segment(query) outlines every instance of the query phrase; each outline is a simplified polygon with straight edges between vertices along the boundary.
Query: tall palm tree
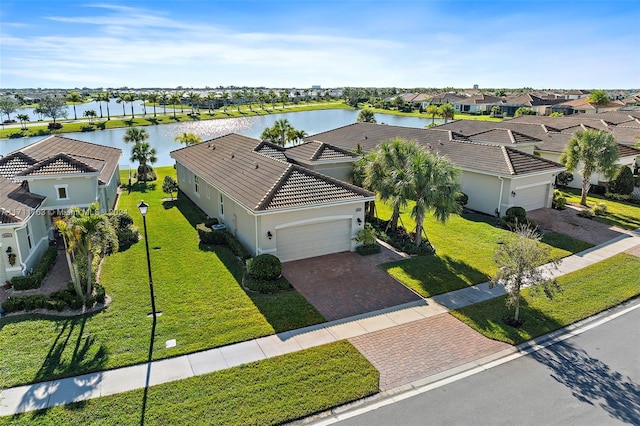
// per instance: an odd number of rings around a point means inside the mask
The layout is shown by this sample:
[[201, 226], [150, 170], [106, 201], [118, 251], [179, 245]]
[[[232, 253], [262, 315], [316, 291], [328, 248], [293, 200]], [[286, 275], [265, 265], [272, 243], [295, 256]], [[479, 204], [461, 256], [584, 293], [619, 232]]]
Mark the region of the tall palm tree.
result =
[[175, 93], [178, 95], [180, 101], [179, 102], [181, 110], [181, 114], [184, 114], [184, 105], [183, 100], [185, 93], [184, 91], [179, 91]]
[[169, 96], [167, 92], [163, 91], [161, 91], [158, 95], [158, 101], [162, 103], [163, 107], [163, 115], [167, 116], [166, 115], [166, 107], [170, 97]]
[[429, 105], [426, 110], [427, 114], [431, 116], [432, 120], [432, 125], [435, 125], [435, 118], [438, 114], [439, 116], [439, 108], [435, 105]]
[[153, 115], [155, 119], [157, 117], [156, 112], [156, 107], [159, 97], [158, 93], [154, 92], [152, 92], [147, 94], [147, 100], [152, 103], [153, 107]]
[[454, 106], [450, 103], [443, 103], [439, 108], [439, 114], [444, 120], [446, 125], [448, 119], [453, 119], [455, 114], [455, 110]]
[[189, 98], [191, 109], [191, 113], [195, 115], [195, 112], [196, 106], [199, 111], [199, 103], [201, 98], [200, 94], [194, 91], [190, 91], [189, 93], [188, 91], [187, 97]]
[[123, 110], [123, 117], [126, 116], [126, 112], [125, 107], [127, 100], [126, 102], [127, 97], [127, 93], [120, 92], [116, 101], [118, 104], [122, 104]]
[[212, 115], [212, 109], [214, 108], [216, 100], [217, 100], [217, 96], [215, 92], [208, 92], [205, 98], [207, 102], [208, 110], [210, 115]]
[[560, 162], [566, 166], [568, 171], [573, 172], [581, 166], [580, 173], [583, 179], [582, 184], [581, 204], [587, 207], [587, 196], [591, 185], [590, 181], [591, 177], [594, 173], [603, 173], [609, 180], [613, 176], [617, 169], [617, 162], [619, 158], [619, 151], [617, 143], [614, 137], [609, 133], [603, 130], [593, 130], [589, 129], [575, 132], [569, 141], [563, 153], [560, 157]]
[[72, 91], [67, 96], [67, 100], [72, 103], [74, 112], [74, 120], [77, 120], [76, 103], [78, 103], [82, 102], [83, 98], [82, 97], [78, 92]]
[[134, 103], [138, 98], [136, 94], [132, 92], [127, 94], [126, 95], [126, 101], [130, 103], [131, 113], [131, 118], [133, 119], [135, 118], [134, 111]]
[[288, 103], [289, 98], [289, 94], [287, 90], [281, 90], [279, 94], [279, 98], [282, 104], [282, 107], [285, 108], [287, 101]]
[[143, 117], [146, 116], [147, 111], [146, 110], [146, 102], [148, 99], [148, 94], [144, 92], [143, 92], [137, 97], [142, 101], [143, 111]]
[[223, 91], [221, 96], [224, 103], [224, 112], [227, 113], [227, 109], [229, 98], [229, 94], [227, 91]]
[[148, 181], [153, 179], [152, 175], [153, 169], [149, 164], [154, 164], [157, 160], [155, 148], [151, 148], [150, 144], [146, 142], [135, 143], [132, 149], [130, 161], [136, 161], [139, 163], [138, 172], [138, 181]]
[[108, 91], [103, 94], [103, 99], [106, 105], [107, 111], [108, 120], [110, 120], [110, 111], [109, 106], [111, 97], [111, 93]]
[[124, 143], [132, 143], [137, 144], [146, 141], [149, 137], [149, 135], [145, 129], [141, 128], [132, 127], [127, 129], [123, 137]]
[[174, 119], [176, 118], [176, 114], [177, 110], [176, 106], [180, 103], [181, 103], [182, 96], [181, 94], [176, 92], [171, 95], [169, 99], [170, 104], [174, 107], [173, 108]]
[[241, 101], [243, 97], [241, 92], [237, 90], [235, 92], [234, 90], [232, 97], [237, 106], [237, 111], [240, 112], [240, 107]]
[[423, 149], [418, 149], [411, 158], [409, 165], [409, 176], [411, 183], [411, 198], [416, 201], [410, 215], [416, 220], [416, 234], [414, 242], [419, 247], [421, 243], [425, 216], [427, 212], [431, 211], [436, 219], [442, 223], [446, 222], [451, 214], [460, 212], [460, 206], [455, 199], [460, 190], [458, 179], [460, 172], [450, 163], [438, 154], [433, 154]]
[[100, 116], [101, 120], [103, 117], [102, 102], [103, 102], [104, 94], [103, 93], [99, 93], [95, 95], [94, 100], [98, 102], [99, 106]]
[[267, 95], [263, 92], [265, 91], [259, 91], [257, 98], [261, 109], [264, 110], [264, 105], [267, 99]]

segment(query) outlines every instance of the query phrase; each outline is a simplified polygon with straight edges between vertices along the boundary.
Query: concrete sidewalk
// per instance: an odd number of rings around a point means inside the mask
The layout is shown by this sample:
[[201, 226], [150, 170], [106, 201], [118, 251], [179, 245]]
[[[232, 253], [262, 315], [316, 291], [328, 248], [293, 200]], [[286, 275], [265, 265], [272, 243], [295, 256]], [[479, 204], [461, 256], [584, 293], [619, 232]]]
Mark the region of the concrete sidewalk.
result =
[[[55, 406], [128, 391], [209, 373], [256, 361], [386, 329], [435, 316], [460, 307], [479, 302], [504, 294], [502, 287], [488, 288], [488, 282], [453, 292], [398, 306], [353, 317], [195, 353], [86, 375], [6, 389], [0, 393], [0, 416], [8, 415]], [[554, 274], [558, 276], [566, 274], [640, 245], [640, 234], [638, 230], [564, 259], [561, 268]]]

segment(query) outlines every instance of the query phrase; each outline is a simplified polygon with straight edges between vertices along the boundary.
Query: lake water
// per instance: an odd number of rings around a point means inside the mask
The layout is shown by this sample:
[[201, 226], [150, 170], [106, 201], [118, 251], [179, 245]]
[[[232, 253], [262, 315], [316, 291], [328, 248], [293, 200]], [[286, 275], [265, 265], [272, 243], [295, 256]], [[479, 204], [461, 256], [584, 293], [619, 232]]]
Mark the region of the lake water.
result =
[[[182, 146], [174, 141], [175, 137], [185, 132], [191, 132], [201, 137], [203, 141], [230, 133], [236, 133], [251, 137], [258, 138], [264, 129], [271, 126], [278, 119], [286, 119], [297, 129], [306, 131], [310, 135], [341, 127], [355, 122], [359, 111], [337, 109], [329, 110], [306, 111], [284, 114], [272, 114], [248, 117], [184, 122], [143, 127], [150, 136], [148, 141], [157, 152], [158, 161], [153, 165], [164, 166], [175, 164], [168, 153]], [[122, 141], [127, 128], [120, 128], [100, 131], [72, 133], [66, 133], [61, 135], [76, 139], [119, 148], [123, 150], [123, 155], [120, 162], [123, 167], [129, 166], [129, 157], [131, 146]], [[383, 114], [375, 114], [377, 122], [399, 126], [423, 128], [432, 122], [430, 118], [407, 117]], [[42, 139], [44, 137], [30, 137], [17, 139], [0, 139], [0, 154], [2, 155], [23, 147]]]

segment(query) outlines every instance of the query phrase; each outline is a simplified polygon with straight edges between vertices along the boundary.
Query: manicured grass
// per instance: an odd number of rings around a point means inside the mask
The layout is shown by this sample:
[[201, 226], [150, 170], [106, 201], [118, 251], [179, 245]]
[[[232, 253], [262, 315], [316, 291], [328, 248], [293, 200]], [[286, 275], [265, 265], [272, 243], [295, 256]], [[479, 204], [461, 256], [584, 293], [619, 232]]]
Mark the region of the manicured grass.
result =
[[595, 314], [640, 294], [640, 284], [637, 273], [640, 269], [640, 258], [622, 253], [578, 271], [563, 276], [558, 279], [563, 291], [550, 300], [541, 294], [537, 295], [529, 289], [522, 290], [521, 317], [524, 321], [523, 327], [516, 329], [503, 323], [502, 318], [507, 315], [513, 315], [513, 310], [506, 307], [504, 296], [473, 305], [451, 312], [457, 318], [491, 339], [503, 341], [512, 344], [517, 344], [545, 334]]
[[[601, 216], [594, 217], [593, 220], [625, 229], [634, 230], [640, 227], [640, 205], [608, 199], [601, 195], [590, 194], [587, 198], [587, 205], [592, 206], [598, 203], [603, 203], [607, 205], [607, 213]], [[567, 188], [560, 190], [566, 198], [569, 204], [579, 205], [581, 197], [581, 191], [578, 189]]]
[[149, 388], [147, 393], [142, 389], [51, 409], [0, 418], [0, 425], [54, 424], [59, 425], [96, 424], [105, 425], [160, 424], [273, 425], [292, 420], [376, 393], [378, 389], [379, 375], [373, 366], [347, 341], [334, 343], [209, 374]]
[[[222, 109], [216, 110], [210, 115], [207, 109], [201, 109], [200, 115], [196, 118], [189, 116], [191, 108], [186, 106], [183, 114], [178, 112], [175, 117], [171, 108], [167, 105], [167, 113], [165, 116], [163, 108], [158, 107], [156, 111], [157, 117], [153, 117], [152, 107], [147, 107], [147, 116], [136, 115], [132, 120], [130, 116], [117, 115], [112, 107], [111, 120], [106, 120], [106, 113], [103, 119], [96, 119], [94, 123], [105, 123], [106, 129], [163, 124], [238, 117], [244, 117], [316, 110], [335, 109], [354, 109], [341, 102], [332, 101], [297, 105], [289, 104], [284, 107], [280, 104], [273, 108], [268, 103], [263, 110], [255, 105], [251, 111], [246, 105], [240, 106], [240, 111], [234, 106], [228, 106], [226, 113]], [[55, 132], [59, 133], [79, 132], [90, 123], [84, 118], [79, 117], [77, 121], [65, 119], [56, 121], [63, 123], [63, 128]], [[48, 127], [49, 120], [38, 122], [40, 124], [29, 123], [28, 130], [22, 132], [22, 136], [37, 136], [49, 134]], [[20, 132], [20, 128], [0, 129], [0, 138], [7, 138], [12, 134]], [[93, 131], [101, 131], [97, 129]]]
[[[227, 248], [199, 246], [198, 234], [192, 225], [202, 220], [200, 211], [187, 199], [180, 198], [174, 202], [162, 203], [165, 194], [160, 189], [165, 174], [176, 172], [170, 167], [156, 169], [158, 180], [145, 186], [136, 184], [130, 195], [124, 190], [117, 208], [128, 211], [142, 231], [142, 221], [137, 206], [142, 198], [150, 205], [147, 221], [151, 261], [157, 309], [161, 311], [155, 335], [154, 360], [228, 344], [323, 322], [324, 318], [297, 292], [290, 291], [271, 296], [247, 294], [238, 283], [243, 268]], [[7, 387], [143, 362], [147, 360], [151, 320], [146, 316], [150, 309], [149, 291], [144, 240], [126, 250], [108, 257], [103, 263], [100, 280], [113, 300], [107, 310], [94, 315], [70, 319], [44, 319], [32, 317], [25, 319], [5, 318], [0, 320], [0, 387]], [[165, 341], [176, 338], [177, 347], [165, 349]]]
[[[492, 256], [500, 243], [511, 236], [511, 232], [495, 226], [496, 219], [485, 215], [466, 213], [462, 216], [454, 215], [444, 224], [437, 222], [432, 215], [427, 215], [425, 222], [425, 230], [430, 241], [436, 250], [436, 256], [415, 257], [386, 264], [382, 266], [388, 273], [423, 296], [428, 297], [487, 281], [498, 270]], [[591, 247], [591, 245], [564, 235], [545, 234], [543, 241], [552, 246], [551, 256], [564, 257]], [[410, 231], [415, 228], [415, 221], [410, 217], [413, 201], [401, 213], [401, 224]], [[377, 215], [385, 220], [391, 216], [391, 208], [378, 200], [376, 203]]]
[[[395, 109], [391, 109], [375, 108], [371, 106], [366, 106], [371, 110], [376, 113], [392, 115], [423, 118], [426, 119], [431, 119], [431, 116], [425, 112], [421, 113], [417, 110], [410, 112], [405, 112], [399, 111]], [[455, 120], [463, 119], [470, 120], [488, 121], [499, 122], [504, 121], [503, 118], [496, 117], [492, 117], [488, 115], [477, 115], [457, 113], [453, 115]], [[440, 117], [436, 117], [437, 120]]]

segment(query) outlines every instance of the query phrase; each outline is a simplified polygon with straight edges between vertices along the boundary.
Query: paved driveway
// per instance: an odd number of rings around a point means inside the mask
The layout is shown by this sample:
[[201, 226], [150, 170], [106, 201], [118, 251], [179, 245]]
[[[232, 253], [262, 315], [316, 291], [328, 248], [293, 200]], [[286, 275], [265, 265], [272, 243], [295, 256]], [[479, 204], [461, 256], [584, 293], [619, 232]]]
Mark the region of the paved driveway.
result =
[[283, 263], [283, 274], [297, 290], [329, 321], [345, 318], [414, 301], [421, 300], [419, 296], [376, 266], [380, 264], [402, 258], [384, 247], [381, 253], [367, 256], [362, 256], [352, 252], [346, 252]]

